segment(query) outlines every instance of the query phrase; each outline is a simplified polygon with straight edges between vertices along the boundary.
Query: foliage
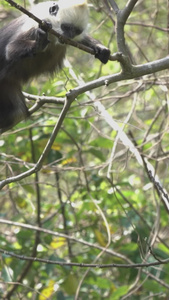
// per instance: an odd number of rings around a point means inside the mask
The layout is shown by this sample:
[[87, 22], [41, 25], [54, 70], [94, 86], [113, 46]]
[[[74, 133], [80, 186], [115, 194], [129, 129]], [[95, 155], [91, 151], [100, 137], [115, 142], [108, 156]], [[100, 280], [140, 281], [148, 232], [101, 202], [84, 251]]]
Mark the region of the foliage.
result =
[[[159, 262], [169, 257], [168, 220], [168, 212], [161, 198], [161, 190], [146, 168], [147, 159], [158, 177], [163, 188], [168, 189], [169, 180], [168, 171], [169, 141], [168, 110], [168, 69], [156, 73], [148, 74], [143, 77], [120, 81], [99, 87], [81, 95], [73, 102], [41, 169], [29, 176], [5, 186], [0, 192], [0, 209], [1, 224], [0, 249], [11, 252], [2, 254], [0, 268], [1, 275], [0, 296], [8, 295], [8, 299], [56, 299], [60, 300], [87, 299], [157, 299], [169, 297], [169, 263], [149, 267], [133, 268], [130, 264]], [[41, 155], [62, 110], [62, 105], [46, 102], [31, 118], [19, 124], [14, 128], [0, 136], [0, 157], [0, 180], [21, 174], [34, 166]], [[168, 0], [149, 1], [138, 1], [125, 27], [125, 35], [129, 50], [129, 54], [135, 64], [142, 64], [168, 56]], [[24, 91], [31, 94], [61, 97], [79, 85], [79, 77], [86, 83], [104, 76], [118, 73], [122, 69], [118, 61], [110, 61], [104, 66], [92, 56], [77, 49], [69, 47], [68, 59], [73, 68], [68, 65], [58, 74], [51, 78], [43, 76], [39, 79], [34, 79], [31, 84], [24, 87]], [[90, 12], [91, 25], [89, 29], [91, 35], [100, 40], [111, 49], [112, 53], [118, 51], [114, 23], [116, 17], [113, 11], [108, 11], [105, 1], [94, 1], [89, 1], [91, 5]], [[144, 163], [141, 165], [129, 147], [109, 122], [96, 108], [97, 100], [103, 105], [111, 120], [113, 120], [138, 151]], [[21, 226], [22, 224], [41, 227], [52, 232], [38, 232], [34, 229]], [[101, 269], [102, 264], [117, 264], [129, 265], [125, 268], [109, 266]], [[6, 23], [7, 4], [2, 0], [0, 13], [4, 12]], [[118, 5], [122, 10], [128, 1], [117, 0]], [[36, 257], [37, 261], [28, 261], [23, 257]], [[83, 264], [97, 264], [96, 268], [92, 266], [84, 267]], [[29, 99], [28, 106], [32, 106], [35, 102]], [[59, 262], [60, 265], [50, 264], [49, 261]], [[79, 265], [67, 265], [63, 263], [79, 263]], [[21, 255], [20, 259], [9, 254]], [[41, 262], [37, 259], [48, 260], [48, 262]], [[13, 222], [8, 225], [5, 220]], [[68, 239], [64, 234], [73, 238]], [[18, 227], [15, 222], [21, 223]], [[17, 2], [23, 5], [22, 1]]]

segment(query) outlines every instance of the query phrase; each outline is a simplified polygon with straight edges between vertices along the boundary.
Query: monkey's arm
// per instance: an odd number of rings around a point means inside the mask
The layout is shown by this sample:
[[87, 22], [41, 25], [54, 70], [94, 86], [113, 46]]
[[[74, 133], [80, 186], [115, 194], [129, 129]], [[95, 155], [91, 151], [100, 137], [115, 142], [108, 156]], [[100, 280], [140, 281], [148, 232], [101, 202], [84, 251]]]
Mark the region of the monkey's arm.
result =
[[40, 28], [36, 28], [25, 33], [23, 33], [19, 35], [8, 43], [6, 47], [6, 51], [5, 56], [6, 54], [6, 60], [14, 62], [21, 58], [23, 58], [35, 55], [44, 50], [46, 46], [47, 46], [49, 42], [47, 37], [47, 33]]
[[110, 50], [99, 42], [99, 41], [87, 35], [85, 35], [83, 39], [83, 40], [80, 41], [82, 44], [87, 46], [91, 48], [95, 51], [95, 57], [99, 59], [102, 63], [106, 64], [108, 62], [110, 55]]

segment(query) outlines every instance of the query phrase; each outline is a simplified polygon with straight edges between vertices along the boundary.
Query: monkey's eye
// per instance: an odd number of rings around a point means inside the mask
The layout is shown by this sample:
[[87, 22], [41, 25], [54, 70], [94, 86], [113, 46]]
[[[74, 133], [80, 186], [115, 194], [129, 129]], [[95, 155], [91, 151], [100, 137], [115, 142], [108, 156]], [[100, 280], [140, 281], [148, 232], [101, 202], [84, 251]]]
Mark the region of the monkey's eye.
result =
[[58, 5], [54, 5], [50, 7], [49, 10], [50, 15], [56, 16], [58, 12], [59, 8], [59, 6]]

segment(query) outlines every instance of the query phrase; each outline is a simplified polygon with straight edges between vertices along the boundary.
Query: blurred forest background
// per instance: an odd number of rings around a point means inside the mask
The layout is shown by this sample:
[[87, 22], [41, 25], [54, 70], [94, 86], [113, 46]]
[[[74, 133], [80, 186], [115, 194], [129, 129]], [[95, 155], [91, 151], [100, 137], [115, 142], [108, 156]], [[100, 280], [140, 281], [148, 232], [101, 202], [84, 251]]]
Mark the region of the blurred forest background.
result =
[[[22, 299], [37, 299], [41, 300], [52, 299], [62, 300], [109, 299], [169, 299], [169, 222], [169, 204], [164, 205], [164, 201], [169, 203], [169, 130], [168, 103], [169, 73], [167, 69], [156, 73], [133, 79], [125, 80], [91, 90], [78, 96], [72, 104], [47, 157], [39, 171], [32, 175], [6, 185], [0, 192], [0, 249], [1, 253], [0, 272], [0, 298], [13, 300]], [[20, 123], [9, 131], [0, 136], [0, 180], [19, 175], [31, 168], [35, 165], [43, 151], [63, 106], [49, 100], [29, 119]], [[169, 52], [169, 0], [139, 0], [134, 8], [125, 26], [125, 37], [133, 64], [140, 65], [166, 57]], [[110, 61], [104, 66], [92, 55], [69, 46], [64, 69], [52, 78], [45, 76], [33, 80], [22, 88], [24, 92], [35, 95], [53, 97], [64, 97], [69, 90], [103, 76], [112, 75], [121, 71], [120, 62]], [[89, 33], [111, 49], [112, 54], [118, 51], [115, 30], [116, 14], [109, 9], [104, 0], [89, 0], [90, 14]], [[0, 22], [2, 27], [20, 13], [3, 0], [0, 4]], [[121, 10], [126, 6], [127, 0], [116, 0], [117, 4]], [[30, 3], [22, 0], [16, 1], [28, 9]], [[27, 100], [27, 104], [30, 108], [36, 100]], [[151, 164], [152, 173], [148, 171], [147, 164]], [[138, 269], [134, 264], [143, 264]], [[37, 261], [30, 260], [36, 256]], [[70, 262], [78, 265], [65, 264]], [[157, 176], [152, 175], [154, 171]]]

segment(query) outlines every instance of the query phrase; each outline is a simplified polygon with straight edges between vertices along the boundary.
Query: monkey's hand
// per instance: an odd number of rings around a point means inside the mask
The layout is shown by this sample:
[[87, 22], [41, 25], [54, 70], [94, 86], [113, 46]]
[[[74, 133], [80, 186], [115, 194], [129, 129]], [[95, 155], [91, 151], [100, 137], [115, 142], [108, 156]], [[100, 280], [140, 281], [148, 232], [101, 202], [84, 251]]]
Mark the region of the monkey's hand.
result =
[[102, 63], [106, 64], [108, 62], [110, 55], [110, 50], [99, 42], [99, 41], [87, 35], [86, 34], [80, 42], [84, 45], [93, 49], [95, 53], [95, 57], [99, 59]]
[[46, 31], [45, 31], [41, 28], [37, 28], [35, 34], [35, 41], [33, 49], [33, 54], [36, 54], [43, 51], [47, 46], [49, 44], [48, 35]]
[[108, 62], [110, 55], [110, 50], [108, 48], [101, 44], [96, 45], [98, 44], [96, 44], [94, 48], [95, 52], [95, 57], [99, 59], [102, 63], [106, 64]]
[[49, 43], [48, 36], [47, 32], [46, 32], [40, 28], [38, 28], [30, 32], [25, 33], [20, 35], [15, 39], [9, 43], [8, 43], [6, 47], [6, 51], [5, 55], [7, 60], [13, 62], [18, 61], [18, 59], [22, 59], [22, 58], [34, 56], [45, 49]]
[[49, 21], [44, 19], [44, 21], [43, 19], [41, 25], [39, 25], [39, 29], [40, 27], [43, 31], [48, 32], [51, 28], [52, 30], [52, 25], [50, 21], [49, 23]]

